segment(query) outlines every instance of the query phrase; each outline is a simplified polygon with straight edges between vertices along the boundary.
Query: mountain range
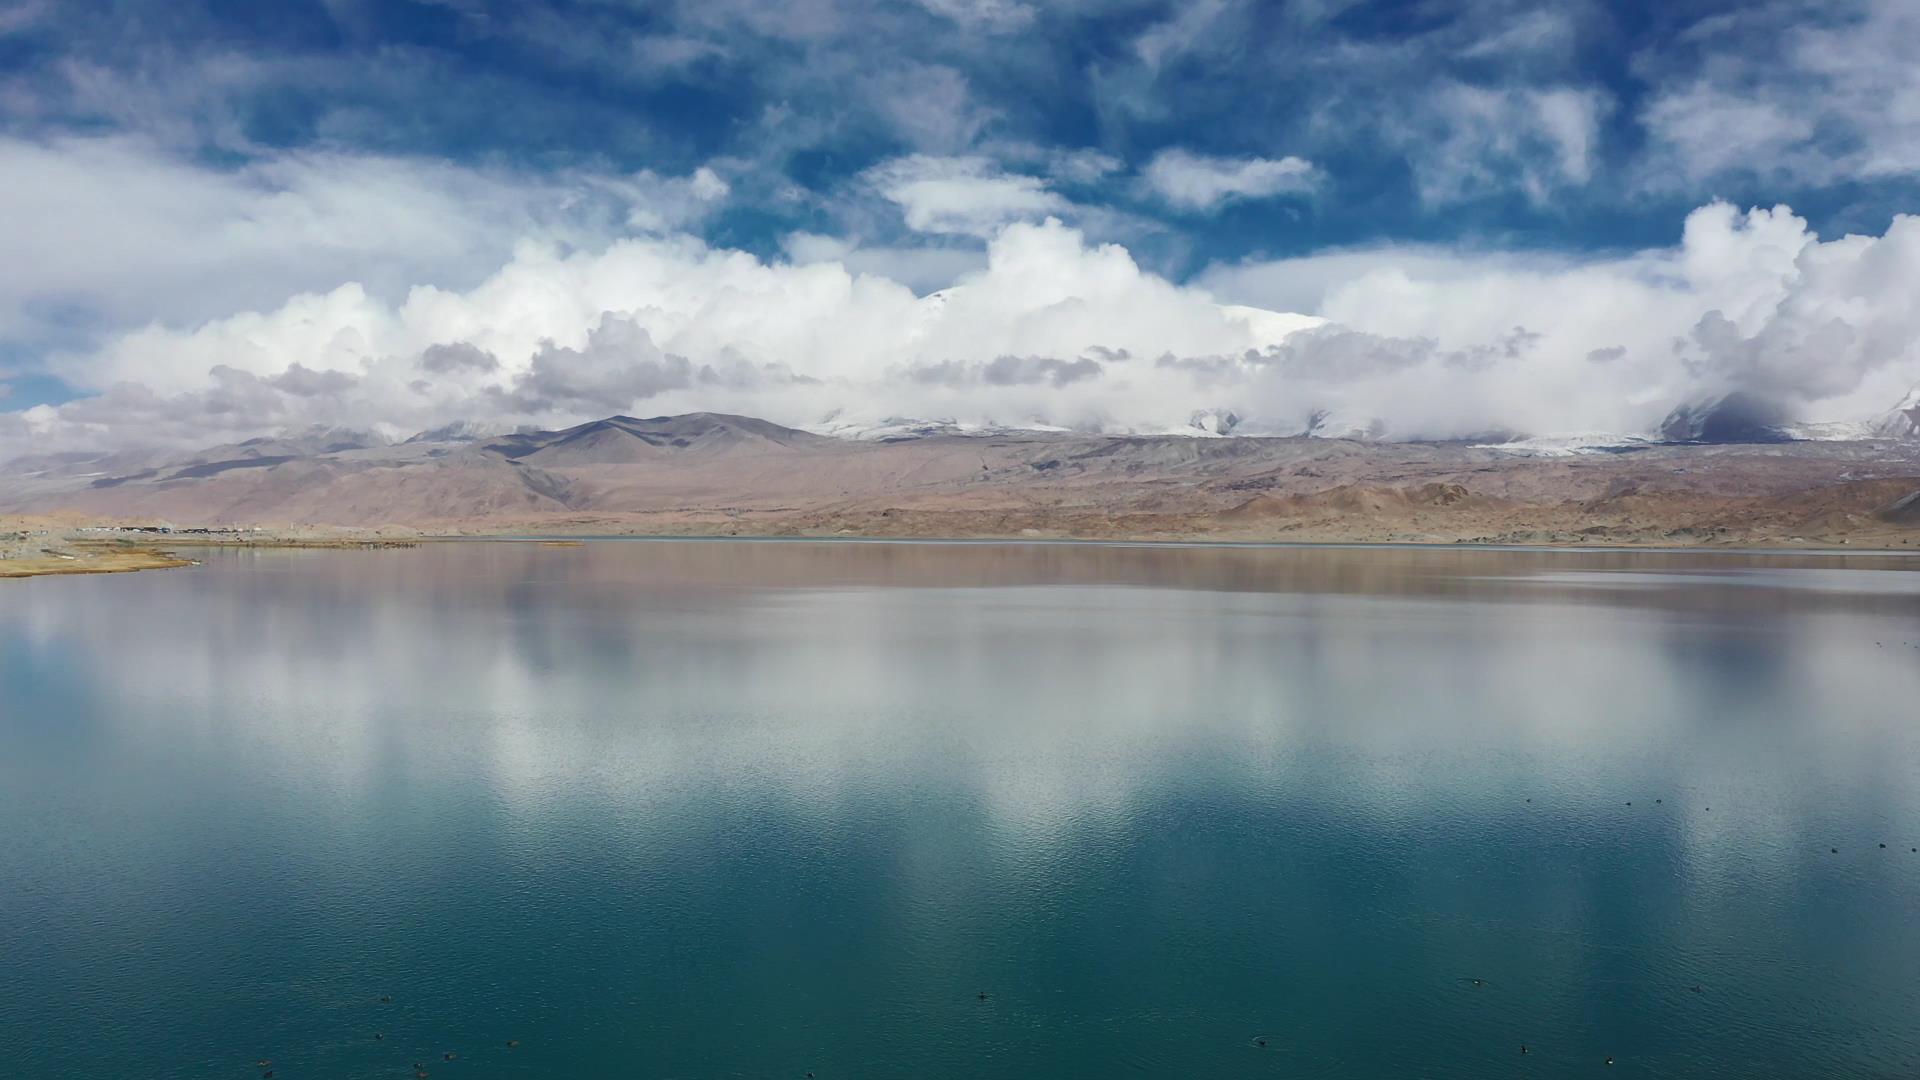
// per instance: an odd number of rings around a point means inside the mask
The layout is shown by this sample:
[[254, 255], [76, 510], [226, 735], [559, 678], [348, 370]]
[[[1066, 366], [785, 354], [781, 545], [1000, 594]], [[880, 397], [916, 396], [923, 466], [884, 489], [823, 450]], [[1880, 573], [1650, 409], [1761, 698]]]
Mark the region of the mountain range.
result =
[[1733, 423], [1744, 402], [1716, 421], [1711, 407], [1684, 441], [1593, 442], [1574, 451], [1529, 445], [1422, 444], [1316, 437], [1206, 437], [1005, 430], [965, 433], [937, 424], [901, 422], [880, 438], [833, 437], [743, 416], [703, 413], [643, 419], [620, 415], [560, 430], [487, 434], [461, 425], [393, 443], [372, 432], [325, 428], [181, 453], [154, 451], [32, 456], [0, 466], [0, 513], [196, 526], [395, 527], [441, 532], [1177, 537], [1231, 539], [1606, 542], [1857, 542], [1904, 546], [1920, 537], [1913, 493], [1920, 488], [1920, 438], [1796, 441]]

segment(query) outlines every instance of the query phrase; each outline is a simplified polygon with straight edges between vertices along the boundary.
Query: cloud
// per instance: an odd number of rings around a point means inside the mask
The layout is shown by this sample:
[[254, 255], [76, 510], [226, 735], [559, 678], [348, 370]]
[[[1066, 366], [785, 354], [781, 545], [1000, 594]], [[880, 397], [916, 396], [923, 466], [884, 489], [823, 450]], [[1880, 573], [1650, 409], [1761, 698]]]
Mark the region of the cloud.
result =
[[[1399, 434], [1427, 424], [1427, 430], [1644, 431], [1677, 402], [1743, 389], [1766, 394], [1818, 419], [1861, 419], [1885, 410], [1920, 374], [1920, 319], [1902, 297], [1920, 284], [1920, 218], [1898, 217], [1882, 236], [1846, 236], [1823, 241], [1786, 208], [1740, 210], [1719, 202], [1690, 213], [1678, 247], [1589, 259], [1413, 250], [1403, 259], [1390, 249], [1215, 268], [1201, 280], [1224, 297], [1257, 304], [1299, 291], [1300, 280], [1320, 277], [1318, 313], [1349, 329], [1396, 339], [1432, 339], [1437, 352], [1391, 385], [1341, 387], [1327, 398], [1385, 418]], [[1516, 336], [1515, 318], [1524, 316], [1526, 331]], [[1288, 347], [1311, 347], [1304, 337]]]
[[321, 152], [286, 153], [225, 170], [194, 163], [141, 138], [102, 136], [40, 140], [0, 137], [0, 219], [7, 220], [7, 259], [0, 263], [0, 346], [71, 342], [74, 324], [110, 331], [149, 322], [178, 326], [279, 303], [291, 295], [353, 281], [375, 295], [394, 296], [425, 280], [464, 288], [497, 268], [524, 242], [593, 246], [636, 229], [675, 230], [694, 224], [722, 203], [728, 184], [709, 168], [676, 178], [644, 170], [630, 174], [565, 171], [540, 175], [453, 166], [442, 162]]
[[575, 349], [546, 342], [531, 356], [528, 367], [500, 397], [518, 411], [529, 413], [571, 411], [588, 416], [624, 412], [638, 402], [671, 390], [690, 386], [694, 378], [693, 366], [685, 357], [663, 352], [655, 345], [648, 331], [630, 318], [608, 315], [589, 331], [584, 346]]
[[994, 34], [1010, 33], [1024, 29], [1031, 25], [1037, 16], [1035, 10], [1031, 5], [1014, 0], [919, 0], [920, 5], [934, 13], [945, 17], [966, 28]]
[[709, 166], [701, 166], [685, 177], [661, 176], [647, 169], [628, 176], [583, 178], [584, 182], [609, 194], [628, 208], [626, 223], [632, 229], [655, 232], [684, 229], [696, 224], [717, 210], [731, 192], [731, 186]]
[[685, 68], [703, 61], [723, 58], [728, 55], [726, 48], [719, 43], [694, 37], [675, 34], [644, 34], [633, 38], [632, 45], [634, 59], [646, 68], [658, 72], [670, 72]]
[[923, 246], [863, 245], [853, 238], [797, 231], [782, 237], [781, 248], [795, 264], [834, 263], [853, 273], [877, 275], [903, 284], [919, 295], [935, 291], [986, 265], [986, 252], [976, 246]]
[[951, 152], [967, 149], [994, 117], [996, 112], [975, 102], [967, 76], [951, 65], [907, 63], [884, 69], [867, 76], [862, 94], [883, 114], [893, 132], [921, 150], [931, 152]]
[[867, 182], [885, 198], [900, 207], [907, 227], [919, 232], [987, 237], [1009, 221], [1032, 220], [1069, 211], [1071, 203], [1051, 191], [1040, 178], [1003, 172], [993, 161], [983, 157], [945, 157], [914, 155], [879, 163], [864, 174]]
[[981, 153], [1006, 165], [1030, 167], [1036, 169], [1058, 183], [1069, 185], [1091, 185], [1124, 168], [1126, 164], [1114, 155], [1093, 147], [1045, 146], [1037, 143], [1015, 140], [996, 140], [983, 143], [979, 148]]
[[431, 345], [422, 351], [419, 364], [422, 371], [432, 374], [448, 374], [466, 371], [488, 373], [498, 370], [500, 363], [494, 355], [465, 342], [456, 342]]
[[[1386, 247], [1216, 267], [1188, 286], [1144, 270], [1128, 252], [1055, 221], [1008, 223], [988, 237], [985, 265], [926, 297], [887, 275], [848, 268], [858, 245], [819, 234], [788, 238], [794, 261], [770, 261], [683, 235], [636, 235], [590, 251], [529, 243], [469, 289], [420, 286], [392, 300], [352, 283], [184, 329], [150, 325], [61, 360], [59, 370], [96, 397], [0, 416], [0, 450], [165, 441], [197, 445], [314, 424], [375, 428], [393, 437], [467, 420], [502, 430], [526, 422], [549, 427], [641, 407], [656, 414], [716, 408], [802, 425], [827, 417], [939, 416], [983, 423], [1036, 423], [1106, 431], [1185, 430], [1201, 410], [1230, 409], [1253, 432], [1364, 431], [1396, 438], [1460, 438], [1502, 432], [1650, 431], [1675, 404], [1740, 389], [1764, 394], [1813, 419], [1868, 417], [1885, 409], [1920, 376], [1920, 218], [1897, 217], [1882, 235], [1821, 238], [1786, 208], [1742, 210], [1717, 202], [1691, 213], [1675, 246], [1596, 258]], [[1312, 294], [1312, 316], [1286, 316], [1282, 299]]]
[[1055, 388], [1063, 388], [1077, 382], [1099, 378], [1105, 369], [1097, 359], [1088, 356], [1069, 361], [1051, 357], [1026, 357], [1003, 355], [990, 360], [972, 362], [946, 361], [911, 368], [910, 377], [917, 382], [957, 387], [981, 383], [999, 386], [1025, 386], [1045, 383]]
[[1148, 69], [1158, 69], [1202, 47], [1215, 32], [1217, 27], [1234, 6], [1229, 0], [1194, 0], [1190, 3], [1176, 5], [1173, 17], [1149, 27], [1135, 39], [1133, 48], [1137, 57]]
[[1226, 202], [1308, 192], [1317, 186], [1319, 175], [1312, 163], [1293, 155], [1277, 160], [1257, 157], [1237, 158], [1202, 155], [1176, 148], [1160, 151], [1141, 173], [1147, 187], [1174, 207], [1191, 211], [1212, 211]]
[[1910, 177], [1920, 173], [1920, 72], [1910, 60], [1910, 42], [1920, 38], [1920, 8], [1904, 0], [1858, 0], [1837, 4], [1790, 1], [1761, 6], [1737, 19], [1700, 19], [1674, 48], [1650, 49], [1636, 64], [1656, 85], [1639, 114], [1651, 144], [1639, 170], [1644, 187], [1667, 190], [1721, 177], [1743, 177], [1776, 183], [1816, 185]]
[[1539, 89], [1490, 88], [1449, 81], [1431, 89], [1429, 98], [1403, 121], [1385, 124], [1406, 146], [1421, 197], [1430, 204], [1452, 203], [1517, 187], [1533, 203], [1545, 205], [1563, 188], [1583, 186], [1592, 180], [1601, 119], [1611, 107], [1610, 97], [1597, 90], [1566, 87]]
[[298, 397], [336, 396], [351, 390], [358, 382], [357, 378], [343, 371], [313, 371], [296, 362], [280, 374], [266, 379], [266, 384], [282, 392]]
[[11, 0], [0, 4], [0, 39], [32, 29], [50, 14], [52, 6], [49, 0]]

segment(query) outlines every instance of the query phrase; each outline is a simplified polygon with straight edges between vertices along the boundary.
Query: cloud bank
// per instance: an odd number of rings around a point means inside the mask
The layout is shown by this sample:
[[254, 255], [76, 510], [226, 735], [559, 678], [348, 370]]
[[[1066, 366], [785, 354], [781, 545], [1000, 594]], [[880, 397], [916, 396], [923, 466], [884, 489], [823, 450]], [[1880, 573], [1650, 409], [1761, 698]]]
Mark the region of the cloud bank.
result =
[[[454, 423], [557, 425], [615, 413], [744, 412], [795, 425], [911, 417], [1113, 431], [1190, 431], [1196, 413], [1232, 411], [1249, 431], [1364, 432], [1395, 439], [1651, 430], [1674, 404], [1737, 389], [1760, 393], [1814, 419], [1863, 417], [1886, 409], [1920, 376], [1920, 218], [1896, 217], [1882, 235], [1821, 239], [1786, 207], [1745, 211], [1715, 202], [1687, 216], [1675, 246], [1618, 256], [1581, 258], [1385, 247], [1217, 265], [1184, 285], [1143, 268], [1130, 252], [1044, 214], [1054, 206], [978, 163], [913, 157], [873, 181], [930, 229], [963, 229], [987, 236], [985, 263], [926, 296], [879, 270], [851, 265], [852, 245], [821, 235], [790, 242], [809, 256], [774, 260], [703, 241], [665, 223], [696, 218], [728, 192], [720, 176], [577, 178], [541, 199], [500, 178], [461, 178], [453, 190], [492, 193], [481, 210], [511, 209], [494, 245], [511, 253], [466, 285], [419, 283], [400, 291], [351, 279], [184, 326], [157, 320], [56, 357], [61, 375], [91, 396], [0, 415], [0, 452], [157, 443], [201, 445], [316, 424], [376, 429], [395, 438]], [[230, 192], [252, 214], [312, 215], [318, 232], [330, 227], [321, 183], [303, 171], [278, 192], [256, 189], [243, 172]], [[582, 196], [627, 233], [606, 243], [576, 237]], [[314, 162], [311, 175], [364, 174], [366, 162]], [[346, 239], [379, 253], [390, 240], [369, 224]], [[408, 180], [389, 188], [408, 207], [431, 186]], [[422, 227], [400, 229], [403, 247]]]

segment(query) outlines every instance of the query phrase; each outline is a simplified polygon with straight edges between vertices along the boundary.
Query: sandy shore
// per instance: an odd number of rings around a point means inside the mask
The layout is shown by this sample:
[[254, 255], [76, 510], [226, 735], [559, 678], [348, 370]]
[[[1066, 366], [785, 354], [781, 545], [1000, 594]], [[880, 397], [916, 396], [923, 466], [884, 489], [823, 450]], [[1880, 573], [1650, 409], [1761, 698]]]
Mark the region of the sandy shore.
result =
[[410, 531], [355, 529], [276, 529], [165, 531], [152, 527], [118, 526], [93, 522], [77, 524], [62, 519], [0, 518], [0, 579], [73, 574], [117, 573], [192, 566], [197, 561], [179, 552], [183, 549], [222, 547], [355, 549], [413, 547], [420, 539]]
[[1493, 513], [1419, 509], [1343, 506], [1306, 514], [1113, 513], [1062, 507], [1009, 512], [960, 512], [905, 508], [764, 514], [677, 512], [607, 515], [537, 515], [510, 520], [450, 521], [444, 529], [319, 527], [175, 529], [38, 519], [0, 519], [0, 578], [163, 569], [195, 564], [184, 552], [215, 548], [375, 550], [413, 547], [421, 543], [465, 539], [525, 540], [551, 547], [572, 546], [587, 537], [703, 537], [937, 540], [1010, 540], [1259, 543], [1447, 544], [1614, 549], [1920, 551], [1915, 527], [1856, 512], [1809, 520], [1799, 513], [1778, 519], [1749, 514], [1680, 524], [1668, 513], [1622, 519], [1562, 508], [1521, 507]]
[[162, 549], [118, 547], [113, 549], [93, 550], [78, 548], [66, 551], [52, 551], [38, 555], [0, 559], [0, 578], [21, 578], [53, 575], [123, 573], [144, 570], [174, 568], [193, 565], [193, 561]]

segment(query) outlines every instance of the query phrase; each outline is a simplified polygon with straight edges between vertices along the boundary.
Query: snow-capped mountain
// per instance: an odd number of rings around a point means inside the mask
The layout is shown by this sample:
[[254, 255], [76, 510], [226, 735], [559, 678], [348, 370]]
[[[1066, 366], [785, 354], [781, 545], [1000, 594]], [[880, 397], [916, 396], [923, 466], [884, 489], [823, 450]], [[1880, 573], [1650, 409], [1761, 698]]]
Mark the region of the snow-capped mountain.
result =
[[1656, 441], [1645, 437], [1611, 432], [1586, 432], [1547, 436], [1530, 437], [1506, 441], [1475, 444], [1476, 448], [1494, 450], [1519, 456], [1551, 458], [1603, 453], [1614, 453], [1655, 445]]
[[1911, 439], [1920, 438], [1920, 384], [1916, 384], [1894, 407], [1871, 422], [1870, 427], [1874, 438]]
[[1746, 391], [1735, 391], [1721, 396], [1679, 405], [1660, 424], [1659, 435], [1668, 442], [1717, 443], [1746, 443], [1791, 441], [1793, 437], [1786, 429], [1794, 420], [1780, 403]]
[[408, 443], [435, 442], [475, 442], [511, 433], [512, 429], [470, 421], [456, 421], [439, 427], [417, 433], [404, 441]]

